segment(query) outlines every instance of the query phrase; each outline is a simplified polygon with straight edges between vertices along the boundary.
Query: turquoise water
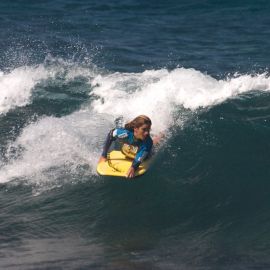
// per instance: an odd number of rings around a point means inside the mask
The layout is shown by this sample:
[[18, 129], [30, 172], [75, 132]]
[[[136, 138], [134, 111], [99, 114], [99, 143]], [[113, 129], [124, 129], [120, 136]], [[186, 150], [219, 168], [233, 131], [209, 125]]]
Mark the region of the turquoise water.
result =
[[[0, 269], [7, 269], [200, 269], [270, 269], [269, 161], [270, 109], [269, 46], [270, 4], [266, 1], [146, 1], [105, 1], [46, 0], [40, 1], [0, 2], [0, 203]], [[156, 151], [151, 169], [143, 176], [133, 181], [97, 176], [95, 169], [106, 134], [119, 116], [128, 121], [139, 114], [148, 114], [153, 121], [152, 136], [161, 132], [166, 134], [164, 142]]]

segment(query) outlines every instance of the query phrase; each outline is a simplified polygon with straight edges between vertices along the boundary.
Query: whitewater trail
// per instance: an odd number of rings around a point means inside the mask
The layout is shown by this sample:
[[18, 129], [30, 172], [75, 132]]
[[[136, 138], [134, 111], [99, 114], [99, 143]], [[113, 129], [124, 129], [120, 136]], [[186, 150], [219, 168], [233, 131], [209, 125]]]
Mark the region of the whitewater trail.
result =
[[[107, 131], [114, 126], [114, 120], [121, 115], [125, 122], [140, 114], [147, 114], [152, 120], [153, 124], [152, 133], [165, 132], [174, 125], [182, 125], [184, 121], [178, 121], [175, 117], [179, 111], [184, 109], [192, 111], [202, 107], [211, 107], [237, 95], [252, 90], [266, 91], [270, 90], [270, 79], [267, 74], [245, 75], [219, 80], [194, 69], [179, 68], [169, 71], [165, 69], [157, 70], [150, 70], [140, 73], [125, 73], [97, 74], [93, 76], [94, 72], [78, 69], [69, 69], [69, 76], [64, 75], [66, 80], [75, 80], [76, 76], [82, 76], [86, 78], [90, 91], [90, 101], [79, 110], [69, 115], [61, 117], [43, 117], [25, 127], [17, 139], [8, 146], [12, 151], [5, 153], [6, 162], [0, 167], [0, 183], [5, 183], [15, 179], [25, 177], [31, 182], [41, 181], [43, 183], [55, 181], [66, 176], [65, 171], [76, 174], [80, 165], [88, 163], [90, 175], [96, 175], [95, 168], [102, 146]], [[28, 67], [16, 69], [8, 74], [1, 74], [0, 85], [1, 94], [0, 99], [0, 112], [5, 113], [9, 110], [19, 106], [24, 106], [31, 102], [31, 92], [37, 83], [60, 74], [58, 69], [47, 69], [42, 65], [34, 68]], [[19, 153], [14, 156], [14, 149]]]

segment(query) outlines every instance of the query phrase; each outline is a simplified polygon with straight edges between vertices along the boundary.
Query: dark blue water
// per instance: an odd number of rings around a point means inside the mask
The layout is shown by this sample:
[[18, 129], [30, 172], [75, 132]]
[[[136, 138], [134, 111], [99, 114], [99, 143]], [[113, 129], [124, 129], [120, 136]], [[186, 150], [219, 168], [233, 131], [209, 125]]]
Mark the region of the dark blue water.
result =
[[[67, 0], [22, 1], [0, 2], [0, 201], [0, 269], [137, 269], [214, 269], [270, 269], [270, 196], [269, 142], [270, 132], [270, 80], [268, 71], [270, 56], [270, 4], [266, 1], [105, 1]], [[162, 132], [166, 135], [164, 142], [156, 151], [151, 168], [144, 176], [132, 181], [96, 175], [96, 166], [106, 134], [119, 116], [128, 121], [139, 114], [147, 114], [153, 121], [152, 135]]]

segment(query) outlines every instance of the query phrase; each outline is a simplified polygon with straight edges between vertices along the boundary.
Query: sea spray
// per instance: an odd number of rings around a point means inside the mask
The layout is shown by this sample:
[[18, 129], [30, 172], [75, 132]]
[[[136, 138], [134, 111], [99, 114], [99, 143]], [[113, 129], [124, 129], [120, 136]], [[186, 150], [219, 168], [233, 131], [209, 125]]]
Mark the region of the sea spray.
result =
[[60, 82], [63, 84], [74, 81], [78, 76], [83, 78], [90, 83], [93, 77], [97, 76], [96, 71], [93, 64], [89, 69], [88, 67], [79, 65], [75, 63], [58, 58], [47, 57], [42, 64], [34, 66], [22, 66], [6, 72], [0, 71], [0, 115], [6, 114], [9, 111], [18, 107], [22, 107], [31, 104], [32, 102], [33, 91], [41, 84], [46, 85]]
[[21, 107], [27, 105], [30, 101], [33, 88], [36, 84], [52, 75], [50, 71], [46, 69], [41, 65], [34, 67], [29, 67], [25, 66], [15, 69], [8, 73], [0, 72], [0, 114], [8, 113], [8, 111], [17, 107]]
[[201, 72], [193, 69], [178, 68], [171, 71], [165, 69], [157, 70], [150, 70], [140, 73], [115, 73], [96, 77], [93, 81], [94, 89], [91, 93], [96, 99], [92, 105], [93, 111], [116, 116], [123, 115], [126, 120], [130, 120], [140, 114], [145, 114], [150, 116], [153, 121], [153, 131], [157, 133], [166, 130], [176, 123], [173, 120], [173, 115], [182, 107], [189, 110], [195, 110], [202, 107], [206, 108], [220, 103], [239, 94], [254, 90], [266, 91], [270, 89], [270, 79], [266, 73], [254, 75], [241, 75], [236, 77], [219, 80]]
[[89, 79], [89, 84], [93, 90], [90, 93], [91, 98], [88, 104], [84, 104], [81, 109], [69, 115], [58, 118], [54, 117], [43, 117], [25, 127], [15, 142], [11, 142], [9, 148], [17, 149], [20, 155], [6, 154], [7, 163], [3, 164], [0, 170], [0, 182], [7, 182], [13, 179], [26, 176], [33, 182], [43, 178], [44, 183], [60, 178], [64, 178], [64, 171], [68, 169], [68, 173], [77, 173], [81, 164], [89, 164], [89, 175], [96, 175], [95, 166], [101, 151], [105, 135], [109, 129], [115, 127], [115, 120], [120, 116], [123, 123], [140, 114], [146, 114], [152, 119], [153, 125], [152, 134], [167, 133], [174, 126], [181, 126], [196, 109], [203, 107], [211, 107], [237, 95], [252, 90], [266, 91], [270, 89], [270, 80], [266, 74], [253, 75], [245, 75], [219, 80], [193, 69], [178, 68], [172, 71], [164, 70], [151, 70], [140, 73], [125, 73], [99, 74], [93, 79]]

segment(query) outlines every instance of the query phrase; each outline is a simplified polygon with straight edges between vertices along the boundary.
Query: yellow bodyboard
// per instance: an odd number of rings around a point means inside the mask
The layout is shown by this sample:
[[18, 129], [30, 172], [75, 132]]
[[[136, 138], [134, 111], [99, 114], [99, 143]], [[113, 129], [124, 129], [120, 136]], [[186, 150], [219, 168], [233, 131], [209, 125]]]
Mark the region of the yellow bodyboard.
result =
[[[133, 160], [129, 158], [126, 157], [121, 151], [117, 151], [113, 150], [108, 154], [108, 158], [106, 162], [104, 162], [98, 163], [97, 167], [97, 171], [99, 175], [113, 176], [126, 177], [127, 172], [130, 167], [131, 167]], [[145, 173], [149, 167], [149, 160], [142, 162], [138, 169], [136, 170], [135, 175], [136, 177]]]

